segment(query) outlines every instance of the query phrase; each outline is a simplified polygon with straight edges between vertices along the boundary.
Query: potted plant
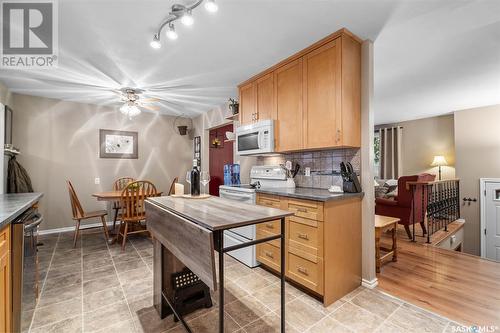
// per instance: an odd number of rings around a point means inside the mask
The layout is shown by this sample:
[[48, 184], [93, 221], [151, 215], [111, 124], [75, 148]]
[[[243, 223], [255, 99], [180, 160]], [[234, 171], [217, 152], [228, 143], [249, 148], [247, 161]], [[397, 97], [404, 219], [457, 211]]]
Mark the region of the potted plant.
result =
[[235, 100], [232, 98], [230, 98], [229, 101], [229, 108], [233, 115], [235, 115], [239, 113], [239, 103]]

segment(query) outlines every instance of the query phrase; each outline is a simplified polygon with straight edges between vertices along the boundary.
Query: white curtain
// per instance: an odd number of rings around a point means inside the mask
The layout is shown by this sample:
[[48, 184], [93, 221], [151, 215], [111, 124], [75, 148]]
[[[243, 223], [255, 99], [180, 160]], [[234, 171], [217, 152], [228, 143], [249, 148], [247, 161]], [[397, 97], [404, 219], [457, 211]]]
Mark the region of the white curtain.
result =
[[380, 173], [380, 179], [398, 179], [402, 174], [401, 144], [403, 132], [403, 128], [399, 126], [395, 127], [380, 128], [380, 154], [381, 158]]

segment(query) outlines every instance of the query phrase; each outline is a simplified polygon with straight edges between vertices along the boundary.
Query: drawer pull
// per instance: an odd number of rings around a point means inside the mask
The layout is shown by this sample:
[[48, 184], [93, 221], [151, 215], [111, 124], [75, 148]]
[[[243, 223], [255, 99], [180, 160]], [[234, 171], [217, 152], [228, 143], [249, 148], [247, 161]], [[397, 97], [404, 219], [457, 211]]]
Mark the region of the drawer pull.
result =
[[274, 256], [272, 252], [266, 251], [265, 250], [265, 255], [270, 258], [273, 259], [274, 259]]
[[299, 266], [297, 266], [297, 271], [302, 274], [307, 276], [309, 275], [306, 268]]
[[298, 238], [306, 240], [309, 240], [308, 235], [309, 234], [302, 233], [298, 233]]
[[266, 223], [266, 227], [270, 229], [274, 229], [274, 225], [271, 223]]
[[297, 211], [306, 213], [307, 211], [307, 209], [305, 208], [299, 208], [301, 207], [297, 208]]

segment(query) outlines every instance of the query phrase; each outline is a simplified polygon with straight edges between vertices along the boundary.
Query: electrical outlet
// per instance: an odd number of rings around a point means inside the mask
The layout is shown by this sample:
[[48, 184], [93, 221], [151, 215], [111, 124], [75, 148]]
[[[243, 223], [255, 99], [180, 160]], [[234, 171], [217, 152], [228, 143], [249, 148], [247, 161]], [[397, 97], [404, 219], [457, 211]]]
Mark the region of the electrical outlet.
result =
[[310, 177], [312, 175], [310, 174], [311, 170], [310, 167], [306, 167], [305, 170], [305, 175], [306, 177]]
[[100, 178], [96, 177], [94, 182], [95, 182], [96, 185], [99, 185], [100, 183]]

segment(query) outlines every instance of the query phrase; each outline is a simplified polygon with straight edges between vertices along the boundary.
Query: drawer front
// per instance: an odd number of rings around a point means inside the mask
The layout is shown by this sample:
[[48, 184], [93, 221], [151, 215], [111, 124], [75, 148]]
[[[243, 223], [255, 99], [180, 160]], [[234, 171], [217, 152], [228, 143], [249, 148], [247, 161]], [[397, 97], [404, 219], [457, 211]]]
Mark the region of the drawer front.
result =
[[0, 257], [1, 257], [7, 254], [10, 250], [10, 226], [7, 226], [0, 230]]
[[323, 204], [319, 202], [302, 200], [291, 199], [288, 201], [287, 208], [288, 210], [294, 212], [295, 215], [299, 217], [320, 221], [323, 221]]
[[[257, 238], [258, 239], [260, 239], [274, 236], [277, 235], [264, 229], [257, 229], [257, 234], [256, 232]], [[269, 244], [271, 244], [279, 248], [281, 243], [281, 240], [279, 239], [275, 239], [277, 240], [273, 240], [266, 243]]]
[[310, 261], [300, 257], [290, 252], [287, 255], [288, 260], [287, 265], [287, 276], [291, 279], [313, 291], [323, 296], [323, 263], [321, 259], [316, 263]]
[[[312, 226], [296, 222], [297, 221], [290, 220], [289, 225], [288, 237], [289, 245], [290, 246], [319, 257], [323, 257], [323, 245], [321, 228]], [[321, 222], [320, 225], [322, 227]]]
[[267, 243], [257, 244], [257, 260], [263, 264], [279, 272], [280, 270], [280, 248]]
[[280, 230], [281, 228], [280, 224], [280, 220], [274, 220], [272, 221], [266, 222], [258, 224], [257, 225], [257, 232], [260, 232], [268, 234], [275, 235], [280, 234]]
[[276, 208], [279, 209], [280, 207], [280, 201], [279, 197], [267, 196], [263, 195], [259, 195], [257, 199], [257, 204], [259, 205]]

